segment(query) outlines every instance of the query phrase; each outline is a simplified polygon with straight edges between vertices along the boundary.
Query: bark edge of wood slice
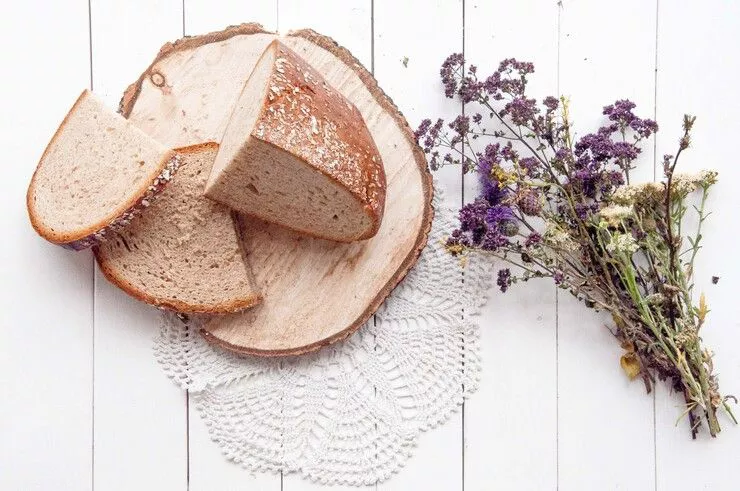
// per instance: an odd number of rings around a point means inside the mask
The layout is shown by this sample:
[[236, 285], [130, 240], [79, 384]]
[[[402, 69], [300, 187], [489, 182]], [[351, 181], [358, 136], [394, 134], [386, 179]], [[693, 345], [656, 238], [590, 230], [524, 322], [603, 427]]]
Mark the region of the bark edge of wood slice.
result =
[[[208, 341], [232, 352], [261, 356], [287, 356], [308, 353], [346, 338], [367, 322], [417, 261], [426, 244], [433, 217], [432, 182], [424, 153], [415, 142], [412, 130], [394, 103], [380, 88], [374, 78], [350, 52], [328, 37], [305, 28], [280, 37], [282, 41], [302, 56], [332, 84], [359, 108], [383, 157], [388, 182], [385, 215], [379, 232], [373, 239], [357, 243], [342, 244], [311, 238], [243, 216], [236, 221], [243, 234], [243, 249], [265, 298], [264, 304], [241, 313], [215, 317], [205, 322], [201, 333]], [[266, 31], [258, 24], [248, 23], [207, 34], [185, 38], [164, 45], [150, 66], [125, 92], [118, 110], [163, 144], [180, 147], [209, 140], [220, 141], [232, 107], [243, 85], [263, 50], [278, 34]]]

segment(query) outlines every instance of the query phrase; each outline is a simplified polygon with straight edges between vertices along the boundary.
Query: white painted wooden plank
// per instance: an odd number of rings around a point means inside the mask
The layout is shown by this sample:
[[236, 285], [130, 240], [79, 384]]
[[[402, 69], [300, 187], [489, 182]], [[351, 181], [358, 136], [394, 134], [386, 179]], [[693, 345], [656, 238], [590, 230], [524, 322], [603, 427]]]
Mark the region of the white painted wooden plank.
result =
[[47, 143], [82, 89], [89, 86], [89, 38], [87, 1], [81, 0], [50, 4], [41, 0], [5, 4], [0, 21], [0, 63], [3, 67], [3, 116], [0, 120], [0, 140], [5, 152], [5, 176], [0, 182], [0, 222], [6, 238], [0, 246], [3, 268], [0, 290], [0, 324], [3, 334], [0, 350], [0, 371], [4, 393], [0, 414], [0, 489], [47, 490], [91, 490], [92, 484], [92, 260], [89, 252], [74, 253], [47, 243], [35, 234], [28, 221], [25, 204], [26, 189], [36, 165]]
[[[737, 185], [740, 177], [734, 144], [740, 131], [740, 123], [733, 113], [740, 104], [736, 81], [740, 75], [740, 61], [735, 53], [740, 41], [740, 32], [737, 28], [740, 17], [740, 3], [715, 0], [701, 3], [686, 1], [660, 2], [658, 49], [658, 121], [661, 126], [657, 154], [675, 153], [683, 113], [697, 115], [690, 149], [683, 154], [679, 169], [689, 172], [712, 167], [720, 172], [720, 180], [707, 204], [712, 214], [705, 223], [703, 246], [696, 263], [696, 297], [704, 291], [711, 311], [701, 334], [705, 344], [715, 352], [714, 365], [723, 393], [740, 394], [740, 308], [736, 295], [740, 287], [740, 264], [734, 255], [740, 236], [737, 217], [740, 201]], [[656, 433], [657, 467], [657, 490], [685, 489], [721, 491], [738, 489], [737, 470], [740, 430], [724, 417], [720, 419], [723, 430], [716, 440], [711, 439], [705, 430], [695, 442], [690, 439], [687, 420], [683, 419], [675, 426], [682, 409], [683, 398], [661, 385], [657, 397]], [[713, 274], [721, 278], [715, 286], [711, 281]], [[734, 406], [736, 416], [739, 406]]]
[[[254, 474], [226, 459], [217, 445], [210, 438], [207, 428], [191, 399], [189, 413], [189, 491], [222, 491], [238, 489], [246, 489], [257, 491], [276, 491], [280, 489], [280, 476], [273, 474]], [[277, 0], [246, 1], [242, 0], [185, 0], [185, 34], [194, 35], [221, 30], [228, 26], [248, 22], [257, 22], [269, 30], [277, 30]]]
[[[415, 130], [423, 118], [454, 118], [461, 111], [461, 102], [444, 98], [438, 69], [448, 53], [462, 51], [462, 0], [408, 1], [374, 0], [374, 70], [380, 86], [393, 100]], [[405, 467], [395, 476], [377, 487], [383, 490], [432, 489], [449, 490], [462, 489], [462, 412], [457, 412], [443, 426], [422, 434]], [[447, 206], [459, 207], [461, 200], [461, 168], [450, 167], [434, 173], [439, 185], [444, 190]]]
[[[185, 394], [177, 388], [163, 375], [152, 354], [152, 340], [158, 330], [158, 312], [132, 299], [107, 282], [98, 270], [95, 285], [95, 324], [94, 421], [95, 441], [94, 482], [96, 489], [165, 489], [180, 490], [187, 486], [187, 446]], [[151, 2], [144, 0], [117, 2], [93, 0], [91, 4], [92, 37], [93, 88], [111, 107], [116, 107], [124, 88], [135, 80], [149, 64], [163, 43], [182, 36], [182, 6], [179, 0]]]
[[[416, 129], [423, 119], [454, 118], [461, 111], [461, 101], [445, 99], [439, 75], [439, 69], [443, 61], [451, 52], [462, 52], [462, 0], [447, 0], [400, 2], [389, 0], [376, 0], [374, 16], [375, 75], [381, 87], [393, 100], [407, 119], [412, 129]], [[433, 173], [445, 195], [448, 206], [459, 207], [461, 200], [461, 169], [456, 166], [450, 166]], [[420, 15], [425, 15], [428, 21], [420, 21]]]
[[[592, 312], [565, 291], [559, 292], [559, 484], [561, 489], [651, 489], [654, 485], [653, 417], [653, 398], [646, 393], [641, 381], [629, 382], [619, 363], [622, 350], [606, 326], [612, 325], [609, 315]], [[655, 1], [628, 0], [612, 5], [576, 0], [564, 0], [561, 12], [560, 91], [571, 99], [571, 113], [578, 135], [593, 132], [605, 122], [602, 107], [619, 99], [629, 98], [637, 104], [637, 112], [644, 117], [653, 117], [654, 106], [655, 20]], [[633, 178], [638, 182], [653, 180], [653, 145], [647, 145]]]
[[[494, 287], [490, 293], [491, 298], [481, 318], [483, 373], [480, 391], [465, 406], [465, 490], [512, 489], [553, 489], [556, 485], [556, 350], [555, 288], [549, 280], [542, 280], [512, 287], [505, 295]], [[495, 70], [501, 60], [512, 57], [535, 63], [536, 70], [528, 87], [531, 93], [539, 99], [557, 92], [557, 8], [555, 2], [540, 0], [513, 2], [493, 2], [467, 0], [466, 4], [465, 27], [465, 56], [469, 63], [478, 66], [479, 76], [486, 76]], [[472, 202], [476, 193], [475, 177], [470, 175], [465, 180], [465, 199]], [[468, 106], [465, 111], [472, 114], [475, 108]]]
[[237, 25], [243, 23], [254, 22], [262, 24], [268, 30], [277, 30], [277, 8], [278, 0], [184, 0], [185, 14], [185, 35], [194, 35], [223, 30], [230, 25]]
[[188, 491], [230, 491], [238, 489], [252, 491], [277, 491], [281, 489], [281, 478], [279, 474], [267, 473], [254, 473], [227, 459], [216, 444], [212, 442], [208, 433], [208, 428], [196, 409], [195, 404], [191, 402], [189, 417], [190, 466]]
[[300, 0], [278, 0], [278, 30], [282, 33], [303, 28], [311, 28], [320, 33], [329, 36], [346, 48], [364, 65], [370, 70], [371, 66], [371, 0], [323, 0], [308, 2]]
[[[282, 33], [303, 28], [311, 28], [318, 32], [331, 37], [341, 45], [350, 50], [366, 67], [371, 68], [371, 13], [369, 0], [352, 1], [348, 2], [341, 0], [326, 0], [310, 2], [304, 2], [300, 0], [278, 0], [278, 30]], [[287, 491], [300, 491], [322, 489], [321, 485], [308, 481], [297, 475], [293, 474], [284, 476], [281, 489]], [[331, 488], [346, 491], [359, 488], [338, 485]]]

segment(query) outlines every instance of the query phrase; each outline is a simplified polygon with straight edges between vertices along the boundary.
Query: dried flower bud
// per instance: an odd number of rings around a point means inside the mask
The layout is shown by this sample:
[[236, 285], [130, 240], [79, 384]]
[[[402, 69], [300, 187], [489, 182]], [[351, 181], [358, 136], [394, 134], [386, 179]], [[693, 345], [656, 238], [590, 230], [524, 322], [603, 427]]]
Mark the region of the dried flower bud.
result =
[[648, 216], [643, 218], [642, 223], [644, 230], [648, 233], [652, 232], [656, 230], [657, 223], [653, 217]]
[[654, 293], [652, 294], [647, 296], [645, 299], [648, 304], [654, 306], [662, 306], [665, 302], [666, 298], [665, 297], [662, 293]]
[[520, 194], [517, 203], [520, 210], [527, 216], [537, 216], [541, 213], [543, 208], [542, 195], [537, 189], [529, 189]]
[[499, 228], [501, 232], [504, 236], [511, 237], [516, 235], [519, 230], [519, 226], [517, 222], [513, 220], [505, 220], [500, 223]]
[[679, 293], [681, 291], [678, 287], [665, 283], [664, 282], [661, 286], [661, 290], [667, 295], [671, 297], [672, 297]]

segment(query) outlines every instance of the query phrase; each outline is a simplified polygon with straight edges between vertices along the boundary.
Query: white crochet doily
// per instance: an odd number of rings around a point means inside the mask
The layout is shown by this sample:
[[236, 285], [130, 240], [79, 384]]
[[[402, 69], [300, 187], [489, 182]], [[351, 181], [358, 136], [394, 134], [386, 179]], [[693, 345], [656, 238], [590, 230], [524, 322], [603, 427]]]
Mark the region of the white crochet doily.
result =
[[480, 371], [477, 314], [485, 302], [492, 274], [489, 261], [471, 255], [464, 266], [442, 248], [445, 237], [456, 225], [454, 210], [441, 209], [439, 191], [434, 201], [436, 213], [428, 243], [415, 267], [385, 301], [372, 320], [345, 341], [312, 354], [283, 359], [265, 359], [238, 356], [211, 346], [197, 332], [197, 318], [184, 323], [172, 314], [164, 314], [161, 332], [155, 343], [156, 356], [165, 372], [182, 388], [189, 390], [213, 438], [227, 457], [251, 470], [295, 472], [318, 482], [366, 485], [383, 481], [399, 470], [410, 456], [419, 433], [445, 422], [477, 388]]

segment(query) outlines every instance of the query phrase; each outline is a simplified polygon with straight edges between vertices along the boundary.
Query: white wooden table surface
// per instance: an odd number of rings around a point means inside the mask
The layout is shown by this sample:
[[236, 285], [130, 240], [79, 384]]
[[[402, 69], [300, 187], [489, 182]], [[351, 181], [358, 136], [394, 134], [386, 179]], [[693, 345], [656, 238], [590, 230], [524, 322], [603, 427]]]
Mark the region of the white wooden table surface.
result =
[[[0, 133], [6, 172], [0, 181], [2, 274], [0, 297], [0, 490], [237, 490], [300, 491], [319, 488], [295, 476], [253, 475], [223, 459], [185, 395], [161, 373], [151, 353], [157, 315], [111, 287], [94, 267], [90, 252], [74, 253], [49, 245], [33, 234], [23, 205], [27, 183], [44, 146], [80, 89], [90, 87], [115, 107], [124, 88], [147, 66], [163, 42], [248, 21], [260, 22], [269, 29], [315, 28], [346, 46], [370, 69], [415, 127], [423, 117], [455, 114], [460, 105], [443, 98], [437, 72], [446, 54], [461, 51], [484, 72], [493, 70], [500, 59], [511, 56], [535, 62], [537, 69], [532, 88], [539, 95], [562, 93], [573, 97], [573, 114], [582, 132], [594, 128], [602, 106], [624, 96], [635, 101], [644, 116], [654, 115], [661, 125], [656, 155], [674, 151], [683, 112], [698, 114], [693, 148], [687, 155], [683, 169], [718, 168], [722, 178], [714, 194], [699, 282], [712, 308], [704, 339], [714, 350], [723, 391], [740, 393], [740, 263], [734, 254], [740, 242], [737, 143], [740, 132], [738, 77], [740, 73], [740, 1], [624, 0], [615, 3], [586, 0], [325, 0], [3, 0], [0, 21], [1, 110]], [[618, 364], [620, 350], [598, 317], [562, 295], [557, 299], [552, 284], [531, 284], [502, 295], [495, 291], [482, 319], [484, 370], [480, 391], [445, 426], [422, 436], [413, 458], [398, 476], [376, 487], [380, 490], [735, 490], [740, 489], [740, 430], [726, 422], [719, 439], [691, 441], [684, 421], [676, 428], [680, 400], [660, 384], [656, 394], [647, 396], [641, 383], [628, 383]], [[473, 180], [451, 170], [441, 174], [451, 205], [473, 198]], [[653, 151], [647, 148], [641, 177], [653, 179]], [[716, 286], [708, 280], [714, 274], [722, 278]]]

